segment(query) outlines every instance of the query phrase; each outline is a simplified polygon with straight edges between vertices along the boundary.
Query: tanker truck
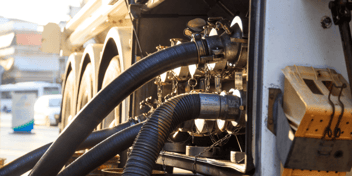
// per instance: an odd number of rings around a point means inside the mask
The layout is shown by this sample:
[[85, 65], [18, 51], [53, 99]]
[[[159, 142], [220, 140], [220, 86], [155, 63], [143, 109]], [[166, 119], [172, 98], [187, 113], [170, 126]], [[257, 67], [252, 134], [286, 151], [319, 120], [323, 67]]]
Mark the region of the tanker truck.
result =
[[[118, 156], [119, 162], [117, 170], [123, 175], [156, 175], [158, 170], [165, 175], [177, 175], [176, 167], [187, 170], [194, 174], [209, 175], [307, 176], [312, 175], [347, 176], [352, 167], [352, 102], [351, 98], [352, 68], [352, 46], [350, 26], [352, 4], [346, 0], [294, 1], [235, 0], [89, 0], [82, 8], [66, 25], [62, 31], [56, 23], [44, 26], [42, 51], [68, 56], [62, 87], [63, 97], [60, 116], [60, 135], [56, 140], [19, 158], [0, 169], [0, 175], [19, 175], [29, 170], [31, 176], [48, 175], [85, 175], [104, 174], [92, 172]], [[81, 155], [68, 163], [76, 151], [83, 151]]]

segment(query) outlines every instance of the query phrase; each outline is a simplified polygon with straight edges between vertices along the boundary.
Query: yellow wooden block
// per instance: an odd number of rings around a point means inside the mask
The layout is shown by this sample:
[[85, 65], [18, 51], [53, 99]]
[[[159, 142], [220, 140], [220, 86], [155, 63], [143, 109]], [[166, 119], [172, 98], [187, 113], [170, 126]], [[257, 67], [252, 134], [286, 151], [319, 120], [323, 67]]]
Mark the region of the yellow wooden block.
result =
[[[282, 70], [285, 76], [284, 105], [283, 107], [285, 114], [290, 121], [290, 124], [297, 127], [295, 137], [316, 138], [322, 138], [326, 127], [328, 126], [333, 110], [329, 100], [329, 94], [330, 90], [333, 85], [339, 86], [346, 85], [342, 92], [341, 99], [344, 106], [344, 112], [339, 127], [341, 130], [341, 135], [335, 139], [340, 140], [352, 140], [352, 105], [350, 89], [348, 82], [341, 75], [330, 69], [320, 69], [311, 67], [295, 66], [289, 66]], [[334, 87], [332, 90], [332, 94], [330, 98], [335, 107], [335, 111], [331, 125], [331, 130], [333, 131], [342, 112], [342, 108], [338, 100], [338, 96], [341, 89]], [[332, 138], [324, 136], [328, 140]]]
[[309, 170], [293, 169], [285, 168], [282, 174], [282, 176], [345, 176], [346, 174], [346, 172], [327, 171], [325, 171]]

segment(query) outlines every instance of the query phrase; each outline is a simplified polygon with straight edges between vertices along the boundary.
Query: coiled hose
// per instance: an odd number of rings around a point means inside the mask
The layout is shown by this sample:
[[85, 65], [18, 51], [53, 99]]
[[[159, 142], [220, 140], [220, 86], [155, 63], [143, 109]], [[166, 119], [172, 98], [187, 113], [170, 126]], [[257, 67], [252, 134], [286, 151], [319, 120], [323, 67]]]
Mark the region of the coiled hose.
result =
[[[7, 164], [0, 169], [0, 176], [6, 176], [21, 175], [33, 168], [33, 167], [37, 162], [40, 158], [47, 150], [52, 143], [49, 143], [28, 153]], [[89, 148], [94, 146], [103, 140], [111, 135], [135, 124], [137, 122], [132, 119], [129, 121], [121, 124], [115, 127], [110, 129], [106, 129], [94, 132], [90, 135], [88, 137], [78, 148], [77, 150], [81, 150]]]
[[178, 45], [160, 51], [152, 54], [137, 62], [129, 68], [102, 90], [77, 114], [72, 122], [61, 134], [45, 153], [37, 163], [30, 174], [32, 176], [55, 176], [60, 171], [63, 166], [73, 154], [77, 148], [84, 140], [103, 119], [119, 104], [127, 97], [137, 89], [153, 78], [171, 69], [178, 67], [198, 63], [198, 53], [196, 44], [191, 42]]
[[200, 113], [200, 98], [198, 94], [180, 95], [173, 98], [163, 104], [155, 110], [150, 119], [146, 122], [138, 135], [136, 140], [133, 146], [133, 149], [127, 161], [123, 175], [124, 176], [132, 176], [143, 175], [141, 176], [151, 175], [155, 161], [159, 155], [162, 148], [169, 135], [178, 125], [187, 120], [190, 120], [198, 117]]
[[88, 174], [93, 170], [107, 161], [119, 153], [129, 148], [133, 143], [140, 130], [144, 123], [139, 123], [114, 134], [103, 141], [78, 158], [57, 175], [60, 176], [84, 176]]

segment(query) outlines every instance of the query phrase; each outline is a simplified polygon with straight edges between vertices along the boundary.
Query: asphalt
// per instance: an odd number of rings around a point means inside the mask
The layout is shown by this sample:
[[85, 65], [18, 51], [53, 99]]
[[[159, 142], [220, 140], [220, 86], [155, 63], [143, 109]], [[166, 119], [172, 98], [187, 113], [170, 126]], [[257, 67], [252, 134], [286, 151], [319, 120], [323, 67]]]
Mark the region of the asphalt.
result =
[[[1, 113], [0, 116], [0, 158], [4, 158], [6, 159], [5, 163], [8, 163], [25, 154], [35, 149], [55, 140], [59, 135], [59, 128], [51, 126], [51, 127], [35, 125], [33, 130], [31, 134], [17, 134], [13, 133], [13, 129], [11, 127], [12, 121], [12, 117], [11, 113]], [[191, 172], [180, 169], [175, 169], [175, 173], [191, 173]], [[28, 172], [23, 175], [28, 175]]]

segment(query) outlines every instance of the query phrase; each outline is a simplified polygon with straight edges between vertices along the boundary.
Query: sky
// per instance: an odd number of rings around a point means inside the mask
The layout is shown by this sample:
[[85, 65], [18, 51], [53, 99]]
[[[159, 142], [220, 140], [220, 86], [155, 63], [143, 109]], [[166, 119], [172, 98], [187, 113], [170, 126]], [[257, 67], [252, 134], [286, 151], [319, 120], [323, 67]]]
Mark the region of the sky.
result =
[[81, 0], [0, 0], [0, 16], [7, 18], [13, 18], [22, 20], [36, 23], [40, 25], [45, 25], [50, 22], [58, 23], [61, 21], [66, 21], [70, 19], [68, 15], [70, 5], [73, 6], [79, 7]]

